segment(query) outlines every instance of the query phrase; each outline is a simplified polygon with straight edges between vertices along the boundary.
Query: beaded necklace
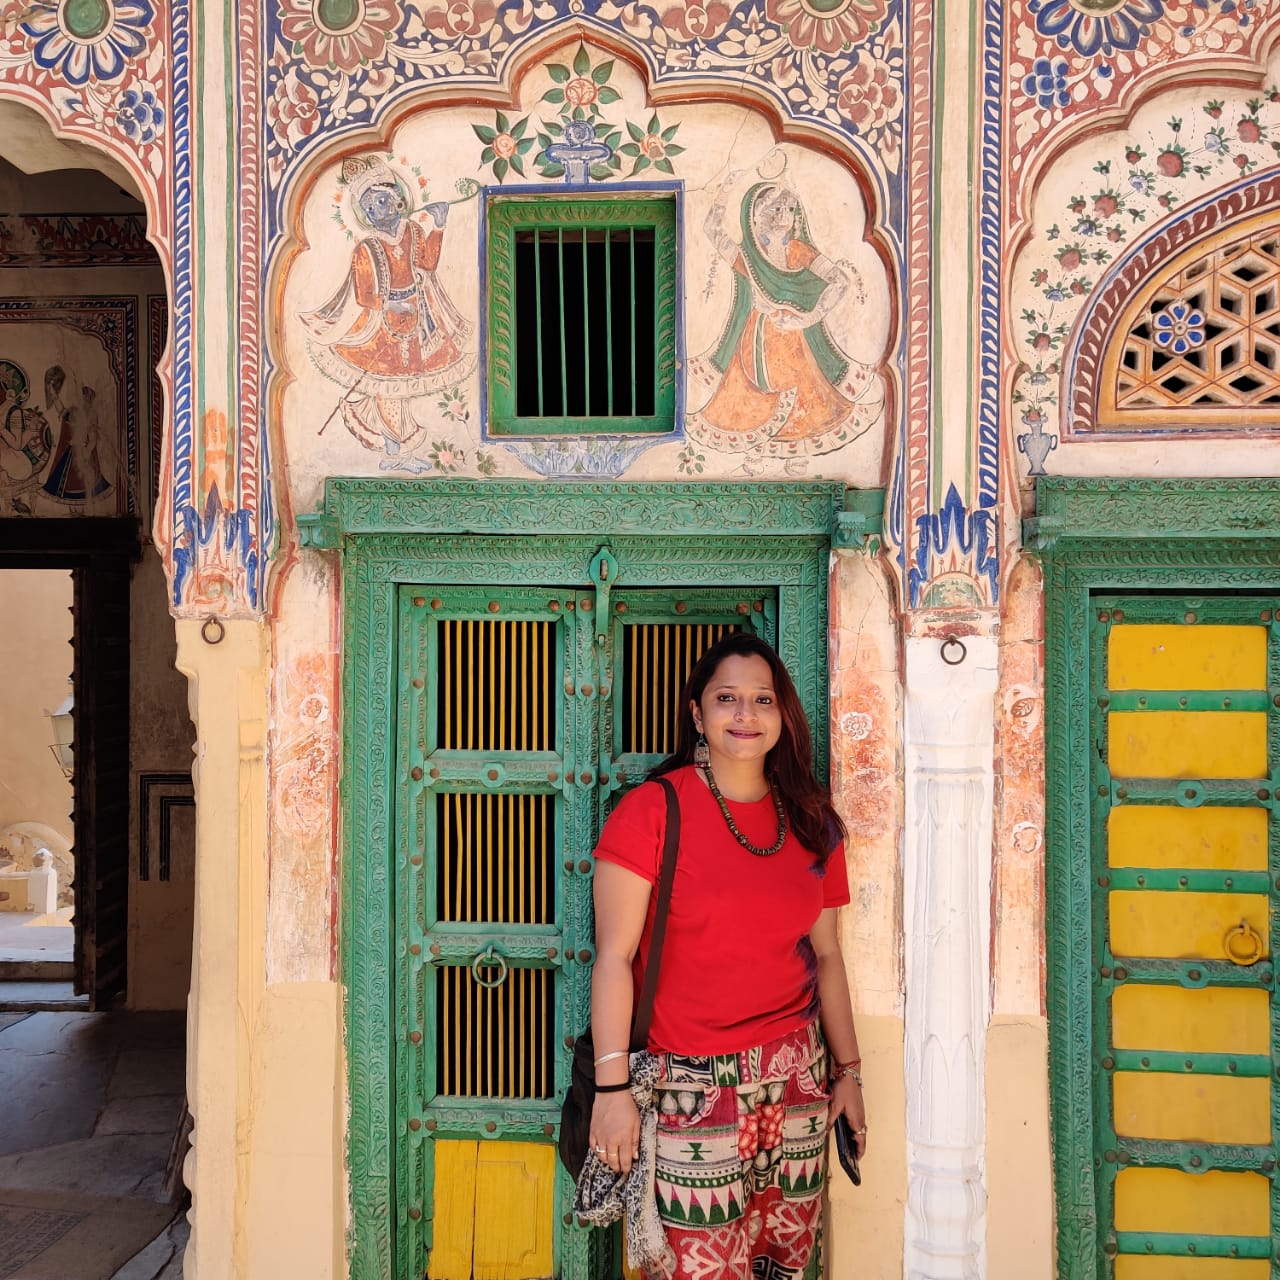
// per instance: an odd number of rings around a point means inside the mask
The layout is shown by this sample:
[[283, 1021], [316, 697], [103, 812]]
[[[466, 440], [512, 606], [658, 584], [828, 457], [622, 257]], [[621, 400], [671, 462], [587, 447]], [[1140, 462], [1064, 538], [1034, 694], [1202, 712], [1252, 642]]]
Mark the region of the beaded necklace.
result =
[[773, 845], [766, 848], [759, 847], [749, 841], [739, 830], [717, 785], [710, 767], [703, 766], [709, 788], [719, 807], [723, 817], [731, 833], [740, 845], [756, 856], [763, 857], [771, 856], [780, 851], [787, 837], [788, 825], [784, 806], [773, 779], [769, 779], [770, 792], [778, 819], [778, 835]]

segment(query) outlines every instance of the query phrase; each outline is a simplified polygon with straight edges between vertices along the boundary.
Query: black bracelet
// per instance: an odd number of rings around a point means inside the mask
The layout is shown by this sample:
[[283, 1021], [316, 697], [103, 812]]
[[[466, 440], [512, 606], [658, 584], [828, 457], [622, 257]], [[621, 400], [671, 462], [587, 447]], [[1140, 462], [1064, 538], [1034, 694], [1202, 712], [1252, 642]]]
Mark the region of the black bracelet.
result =
[[626, 1081], [612, 1085], [596, 1084], [596, 1093], [615, 1093], [630, 1089], [631, 1085], [630, 1076]]

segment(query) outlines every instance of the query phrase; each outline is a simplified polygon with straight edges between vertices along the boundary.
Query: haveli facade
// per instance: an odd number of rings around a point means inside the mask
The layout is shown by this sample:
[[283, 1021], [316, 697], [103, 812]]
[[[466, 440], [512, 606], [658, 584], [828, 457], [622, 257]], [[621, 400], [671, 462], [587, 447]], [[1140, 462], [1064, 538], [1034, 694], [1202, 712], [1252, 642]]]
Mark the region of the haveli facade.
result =
[[550, 1141], [591, 964], [588, 849], [610, 798], [662, 752], [664, 728], [646, 709], [672, 694], [690, 654], [725, 627], [752, 626], [776, 641], [798, 675], [852, 838], [844, 937], [867, 1064], [872, 1143], [862, 1190], [833, 1185], [824, 1266], [831, 1276], [1253, 1277], [1274, 1274], [1277, 1027], [1274, 974], [1280, 678], [1280, 188], [1280, 8], [1270, 0], [1039, 0], [971, 5], [903, 0], [753, 0], [746, 4], [325, 0], [156, 5], [150, 0], [16, 0], [0, 13], [0, 115], [43, 125], [141, 193], [170, 296], [160, 479], [153, 517], [198, 735], [196, 885], [189, 1080], [193, 1116], [191, 1276], [601, 1275], [620, 1266], [615, 1242], [574, 1226]]

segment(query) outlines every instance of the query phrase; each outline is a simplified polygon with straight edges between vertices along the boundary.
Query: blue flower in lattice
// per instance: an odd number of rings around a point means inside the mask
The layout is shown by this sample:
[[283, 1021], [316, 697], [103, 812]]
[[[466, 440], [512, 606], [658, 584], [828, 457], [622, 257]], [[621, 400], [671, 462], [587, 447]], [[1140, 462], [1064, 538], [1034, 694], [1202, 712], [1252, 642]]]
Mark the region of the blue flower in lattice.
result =
[[33, 58], [40, 67], [58, 72], [73, 86], [85, 85], [90, 79], [108, 81], [120, 78], [129, 61], [143, 52], [155, 14], [151, 0], [32, 0], [21, 28], [33, 41]]
[[1047, 58], [1038, 58], [1033, 64], [1032, 73], [1024, 77], [1023, 86], [1025, 92], [1036, 99], [1039, 105], [1045, 109], [1068, 106], [1070, 100], [1066, 77], [1068, 67], [1066, 62], [1061, 60], [1054, 62]]
[[1164, 16], [1165, 0], [1029, 0], [1028, 9], [1035, 17], [1037, 28], [1042, 34], [1054, 37], [1062, 49], [1072, 48], [1084, 56], [1092, 56], [1100, 52], [1109, 56], [1118, 50], [1132, 50], [1149, 33], [1151, 25]]
[[154, 142], [163, 132], [165, 112], [152, 88], [129, 88], [119, 96], [116, 106], [116, 124], [129, 138], [142, 145]]
[[1175, 301], [1154, 315], [1153, 338], [1158, 346], [1173, 355], [1183, 355], [1202, 346], [1206, 340], [1204, 315], [1184, 301]]

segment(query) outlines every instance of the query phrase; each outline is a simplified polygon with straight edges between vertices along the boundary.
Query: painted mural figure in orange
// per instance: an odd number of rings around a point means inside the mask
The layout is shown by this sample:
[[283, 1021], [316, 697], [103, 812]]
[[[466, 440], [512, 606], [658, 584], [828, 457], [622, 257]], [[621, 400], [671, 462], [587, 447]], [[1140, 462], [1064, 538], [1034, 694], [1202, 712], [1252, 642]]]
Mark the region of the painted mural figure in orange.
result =
[[716, 449], [793, 456], [830, 452], [857, 437], [883, 408], [874, 369], [849, 359], [828, 332], [827, 317], [848, 295], [854, 283], [848, 268], [822, 254], [812, 243], [803, 207], [796, 193], [780, 180], [764, 180], [749, 187], [740, 208], [741, 240], [735, 240], [725, 229], [727, 192], [744, 174], [732, 171], [726, 178], [703, 226], [706, 234], [735, 272], [731, 310], [716, 347], [690, 362], [691, 385], [710, 391], [710, 398], [688, 418], [689, 434]]
[[[347, 277], [339, 289], [323, 306], [300, 317], [311, 337], [310, 351], [317, 368], [348, 389], [339, 407], [344, 424], [364, 447], [385, 452], [382, 468], [425, 472], [431, 465], [410, 452], [425, 434], [427, 424], [416, 417], [412, 401], [455, 383], [471, 371], [475, 359], [461, 348], [470, 327], [448, 298], [436, 275], [449, 205], [440, 201], [412, 211], [406, 189], [391, 168], [375, 156], [345, 161], [343, 171], [356, 219], [372, 232], [355, 247]], [[435, 225], [428, 231], [410, 214], [426, 213]]]

